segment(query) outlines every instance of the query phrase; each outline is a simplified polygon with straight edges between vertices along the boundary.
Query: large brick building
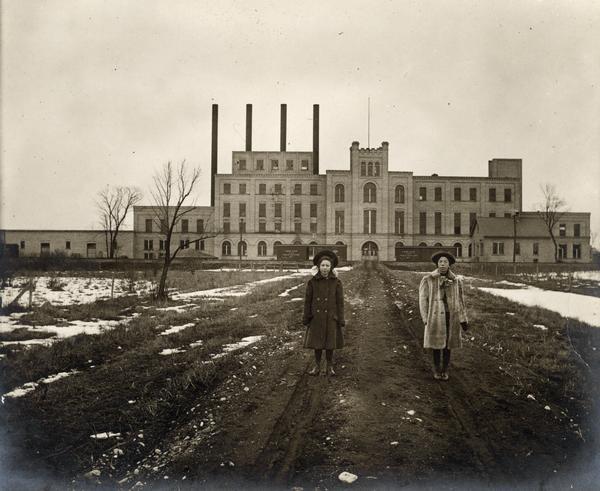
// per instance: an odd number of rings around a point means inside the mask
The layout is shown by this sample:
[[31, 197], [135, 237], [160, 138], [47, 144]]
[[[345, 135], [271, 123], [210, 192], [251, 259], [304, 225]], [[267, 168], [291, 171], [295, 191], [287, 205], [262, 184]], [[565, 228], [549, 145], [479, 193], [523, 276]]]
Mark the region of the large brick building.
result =
[[[393, 261], [403, 246], [454, 246], [462, 260], [493, 261], [512, 261], [512, 255], [516, 218], [520, 249], [516, 261], [553, 261], [552, 242], [538, 215], [522, 210], [522, 159], [493, 159], [488, 162], [487, 176], [420, 176], [400, 169], [402, 164], [389, 160], [389, 144], [385, 141], [377, 148], [361, 148], [358, 141], [351, 144], [348, 170], [327, 170], [324, 175], [319, 173], [319, 106], [313, 106], [313, 151], [288, 151], [286, 147], [286, 105], [281, 106], [281, 141], [279, 151], [257, 151], [252, 149], [252, 105], [246, 105], [246, 150], [232, 152], [232, 173], [217, 173], [218, 106], [213, 105], [213, 129], [211, 167], [211, 205], [192, 208], [175, 230], [174, 243], [185, 247], [180, 256], [214, 256], [225, 259], [241, 255], [248, 259], [275, 259], [275, 246], [279, 244], [343, 244], [347, 246], [347, 259], [354, 262], [365, 256], [376, 256], [383, 261]], [[135, 206], [134, 211], [134, 229], [123, 244], [122, 255], [155, 260], [164, 254], [164, 242], [153, 206]], [[566, 213], [554, 234], [561, 237], [561, 260], [566, 261], [591, 262], [589, 213]], [[22, 239], [17, 231], [5, 231], [5, 243], [19, 243]], [[64, 237], [49, 246], [52, 251], [64, 242]], [[39, 246], [34, 244], [22, 253], [35, 252]], [[205, 234], [207, 238], [197, 243], [192, 242]]]

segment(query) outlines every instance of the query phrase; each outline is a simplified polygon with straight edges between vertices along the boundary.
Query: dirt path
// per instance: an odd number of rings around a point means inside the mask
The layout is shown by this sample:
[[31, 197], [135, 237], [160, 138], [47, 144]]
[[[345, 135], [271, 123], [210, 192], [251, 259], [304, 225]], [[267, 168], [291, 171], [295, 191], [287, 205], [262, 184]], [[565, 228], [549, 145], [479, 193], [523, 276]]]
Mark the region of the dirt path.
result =
[[[360, 476], [354, 487], [367, 489], [406, 486], [416, 487], [501, 486], [545, 486], [563, 470], [563, 461], [571, 462], [582, 444], [569, 424], [569, 415], [552, 406], [549, 410], [516, 392], [518, 373], [508, 373], [493, 355], [468, 340], [463, 349], [454, 351], [450, 382], [435, 381], [431, 375], [430, 354], [421, 348], [422, 330], [417, 303], [418, 274], [371, 267], [344, 274], [347, 326], [345, 348], [335, 354], [337, 375], [332, 378], [307, 376], [310, 354], [301, 349], [302, 325], [282, 326], [283, 339], [267, 339], [256, 349], [247, 349], [221, 385], [209, 394], [200, 394], [193, 412], [166, 437], [159, 453], [150, 453], [134, 474], [133, 469], [126, 475], [129, 486], [137, 480], [148, 484], [171, 479], [197, 486], [276, 488], [301, 487], [327, 489], [343, 487], [337, 476], [344, 470]], [[291, 305], [300, 317], [300, 302]]]

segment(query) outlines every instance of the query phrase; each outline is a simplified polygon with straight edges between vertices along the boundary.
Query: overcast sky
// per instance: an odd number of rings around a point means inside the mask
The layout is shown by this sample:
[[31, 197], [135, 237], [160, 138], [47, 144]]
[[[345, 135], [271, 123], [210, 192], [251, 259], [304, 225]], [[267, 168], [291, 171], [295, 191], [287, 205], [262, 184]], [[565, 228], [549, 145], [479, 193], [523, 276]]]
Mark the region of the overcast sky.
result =
[[195, 204], [210, 205], [211, 104], [219, 103], [219, 173], [231, 172], [231, 151], [244, 149], [246, 103], [253, 103], [253, 150], [279, 150], [279, 104], [288, 103], [288, 150], [312, 151], [312, 104], [320, 104], [320, 169], [348, 169], [351, 141], [367, 146], [367, 98], [371, 98], [371, 147], [390, 142], [390, 170], [412, 171], [418, 175], [487, 175], [487, 160], [497, 157], [523, 158], [524, 209], [532, 209], [541, 198], [540, 183], [554, 183], [572, 211], [592, 211], [592, 230], [600, 232], [600, 93], [600, 3], [593, 1], [355, 1], [232, 1], [2, 0], [2, 79], [1, 228], [24, 229], [98, 228], [95, 194], [106, 185], [134, 185], [141, 188], [149, 205], [152, 174], [167, 161], [186, 160], [202, 169], [203, 178]]

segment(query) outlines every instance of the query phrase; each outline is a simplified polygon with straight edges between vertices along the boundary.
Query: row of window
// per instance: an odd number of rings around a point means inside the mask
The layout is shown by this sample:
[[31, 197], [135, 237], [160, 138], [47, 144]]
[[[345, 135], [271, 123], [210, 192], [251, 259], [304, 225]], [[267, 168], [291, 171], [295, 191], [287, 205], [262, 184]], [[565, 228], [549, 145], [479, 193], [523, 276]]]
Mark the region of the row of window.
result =
[[[258, 222], [258, 233], [269, 233], [273, 232], [278, 233], [282, 233], [282, 223], [279, 219], [272, 223], [273, 228], [267, 231], [267, 224], [265, 219]], [[304, 232], [302, 222], [298, 221], [293, 223], [293, 233], [300, 234]], [[222, 229], [224, 235], [232, 233], [230, 221], [224, 221]], [[243, 219], [238, 222], [238, 233], [246, 233], [246, 223]], [[317, 222], [314, 221], [309, 224], [309, 233], [317, 233]]]
[[[227, 202], [223, 202], [223, 218], [231, 218], [231, 203]], [[267, 203], [258, 203], [258, 218], [266, 218], [266, 211]], [[310, 218], [318, 218], [318, 203], [310, 203], [309, 207], [310, 211]], [[274, 203], [274, 218], [282, 218], [282, 203]], [[294, 203], [294, 218], [302, 218], [302, 203]], [[238, 215], [241, 219], [246, 217], [246, 203], [238, 203]]]
[[[501, 256], [505, 255], [505, 242], [492, 242], [492, 255], [496, 255]], [[559, 259], [564, 259], [568, 258], [568, 244], [558, 244], [558, 253]], [[581, 259], [581, 244], [572, 244], [572, 259]], [[532, 243], [532, 256], [539, 256], [539, 243], [537, 242]], [[516, 242], [515, 245], [515, 255], [521, 255], [521, 250], [520, 243]], [[480, 254], [484, 255], [484, 245], [482, 242], [479, 246]]]
[[[195, 246], [196, 250], [205, 251], [205, 241], [203, 240], [196, 241], [188, 239], [180, 239], [179, 246], [183, 249], [189, 249], [191, 241]], [[154, 239], [144, 239], [143, 248], [144, 251], [154, 251]], [[158, 251], [164, 251], [166, 242], [165, 240], [160, 239], [158, 242]]]
[[[182, 219], [180, 222], [180, 233], [190, 233], [189, 220], [187, 219]], [[155, 221], [152, 219], [145, 219], [145, 233], [152, 233], [154, 227]], [[196, 219], [196, 233], [200, 234], [205, 232], [203, 219]], [[167, 224], [165, 220], [160, 220], [159, 229], [161, 233], [165, 233], [167, 229]]]
[[360, 171], [361, 176], [368, 176], [379, 177], [381, 174], [381, 165], [379, 161], [373, 162], [368, 162], [362, 161], [361, 164], [361, 173]]
[[[41, 244], [40, 242], [40, 247], [41, 251], [43, 251], [50, 250], [50, 243], [48, 242], [42, 242]], [[65, 241], [65, 250], [70, 250], [71, 248], [71, 241]], [[25, 249], [26, 245], [26, 241], [22, 240], [20, 242], [20, 249]]]
[[[269, 169], [272, 171], [277, 171], [281, 170], [280, 163], [278, 159], [271, 159]], [[257, 159], [255, 163], [255, 170], [262, 171], [266, 170], [265, 165], [265, 159]], [[294, 165], [295, 163], [293, 159], [286, 159], [285, 164], [285, 171], [294, 171]], [[244, 171], [248, 169], [247, 162], [245, 159], [241, 159], [237, 161], [238, 170]], [[301, 171], [305, 171], [309, 170], [309, 160], [305, 159], [300, 161], [300, 167]]]
[[[284, 194], [284, 188], [282, 183], [275, 183], [270, 188], [271, 194], [279, 195]], [[303, 195], [303, 187], [301, 183], [296, 183], [292, 189], [292, 194], [297, 195]], [[243, 195], [248, 194], [247, 183], [238, 183], [238, 194]], [[319, 186], [315, 183], [311, 183], [309, 186], [310, 195], [319, 195]], [[267, 195], [267, 183], [259, 183], [258, 188], [258, 195]], [[232, 194], [231, 183], [223, 183], [223, 194], [228, 195]]]
[[[488, 202], [497, 202], [497, 188], [488, 188]], [[455, 187], [454, 190], [453, 201], [463, 201], [462, 187]], [[428, 197], [427, 187], [419, 187], [419, 201], [427, 201]], [[513, 198], [512, 195], [512, 188], [504, 188], [504, 202], [512, 202]], [[442, 187], [436, 187], [434, 190], [434, 201], [442, 201]], [[477, 201], [477, 188], [471, 187], [473, 188], [469, 188], [469, 201]]]

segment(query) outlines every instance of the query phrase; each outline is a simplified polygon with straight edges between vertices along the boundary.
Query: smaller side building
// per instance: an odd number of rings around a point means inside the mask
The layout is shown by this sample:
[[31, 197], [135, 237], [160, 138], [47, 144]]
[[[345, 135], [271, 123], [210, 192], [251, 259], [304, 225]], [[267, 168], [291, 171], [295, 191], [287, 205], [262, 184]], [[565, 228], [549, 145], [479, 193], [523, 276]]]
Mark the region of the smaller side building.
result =
[[[522, 212], [510, 218], [494, 217], [482, 217], [478, 218], [472, 229], [469, 251], [475, 261], [486, 262], [513, 262], [513, 253], [515, 262], [555, 262], [555, 249], [546, 225], [537, 212]], [[561, 262], [591, 262], [590, 229], [590, 213], [573, 213], [564, 213], [554, 228], [553, 233], [558, 246], [558, 257]]]
[[[67, 256], [87, 258], [98, 258], [107, 257], [107, 250], [105, 233], [101, 230], [1, 230], [0, 235], [0, 244], [11, 245], [16, 245], [20, 257], [31, 257], [55, 254], [63, 254]], [[121, 230], [117, 238], [117, 257], [133, 258], [134, 231], [129, 230]]]

